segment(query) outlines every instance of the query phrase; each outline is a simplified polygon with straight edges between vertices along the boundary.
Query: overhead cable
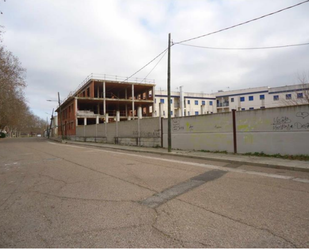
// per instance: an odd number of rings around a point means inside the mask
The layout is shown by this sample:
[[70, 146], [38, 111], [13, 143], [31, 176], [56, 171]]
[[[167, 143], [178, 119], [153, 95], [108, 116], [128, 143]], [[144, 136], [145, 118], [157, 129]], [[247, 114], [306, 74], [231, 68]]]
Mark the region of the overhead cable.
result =
[[298, 6], [309, 2], [309, 0], [308, 0], [301, 2], [297, 4], [284, 8], [259, 17], [243, 22], [229, 27], [225, 28], [212, 32], [202, 35], [195, 37], [189, 39], [183, 40], [179, 42], [174, 43], [175, 45], [178, 44], [187, 42], [193, 40], [197, 39], [211, 35], [221, 32], [237, 27], [247, 24], [251, 22], [256, 21], [263, 18], [276, 14], [281, 12]]
[[152, 69], [143, 79], [141, 83], [146, 79], [157, 66], [159, 64], [166, 54], [168, 50], [165, 50], [165, 51], [161, 58], [160, 59]]
[[159, 54], [149, 62], [145, 65], [130, 76], [128, 77], [124, 80], [121, 82], [125, 82], [131, 78], [142, 70], [154, 61], [169, 49], [167, 48]]
[[230, 47], [214, 47], [202, 46], [190, 44], [177, 44], [179, 45], [193, 47], [206, 49], [221, 50], [255, 50], [272, 49], [284, 48], [291, 47], [302, 46], [309, 45], [309, 43], [301, 43], [299, 44], [292, 44], [276, 46], [258, 47], [242, 47], [244, 48], [238, 47], [234, 47], [236, 48]]

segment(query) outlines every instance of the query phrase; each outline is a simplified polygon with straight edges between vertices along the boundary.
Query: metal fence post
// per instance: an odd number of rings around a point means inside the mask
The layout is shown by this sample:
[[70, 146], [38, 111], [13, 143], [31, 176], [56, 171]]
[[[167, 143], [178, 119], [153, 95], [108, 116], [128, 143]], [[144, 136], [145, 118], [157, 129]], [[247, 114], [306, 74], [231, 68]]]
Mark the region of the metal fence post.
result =
[[236, 126], [236, 111], [234, 108], [232, 111], [233, 128], [233, 137], [234, 151], [235, 155], [237, 152], [237, 141]]

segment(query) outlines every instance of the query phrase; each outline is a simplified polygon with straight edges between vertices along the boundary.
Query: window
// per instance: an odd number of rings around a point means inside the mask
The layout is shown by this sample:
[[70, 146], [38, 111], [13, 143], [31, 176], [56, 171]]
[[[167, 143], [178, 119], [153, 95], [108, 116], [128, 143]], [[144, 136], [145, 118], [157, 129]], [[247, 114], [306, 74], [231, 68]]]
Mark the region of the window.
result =
[[292, 98], [291, 94], [286, 94], [286, 99], [291, 99]]
[[188, 111], [188, 116], [190, 116], [190, 111]]
[[198, 100], [195, 100], [195, 105], [198, 105]]
[[254, 108], [252, 107], [250, 107], [249, 110], [254, 110]]
[[173, 111], [171, 111], [171, 117], [173, 115]]
[[187, 103], [190, 104], [190, 100], [188, 100]]
[[231, 98], [231, 102], [234, 102], [234, 98]]
[[209, 104], [211, 107], [213, 105], [213, 101], [210, 101]]
[[303, 93], [297, 93], [297, 98], [303, 98]]
[[160, 99], [160, 103], [163, 103], [164, 105], [164, 99]]
[[240, 97], [240, 101], [243, 102], [245, 101], [245, 97]]
[[265, 99], [265, 95], [260, 95], [260, 100], [264, 100]]
[[173, 100], [171, 98], [170, 101], [171, 105], [173, 102]]
[[156, 102], [156, 97], [155, 99], [155, 104]]
[[241, 108], [242, 111], [246, 109], [245, 108]]
[[265, 106], [261, 106], [263, 107], [260, 107], [260, 109], [265, 109]]
[[279, 95], [274, 95], [273, 98], [274, 101], [278, 101], [279, 99]]
[[199, 115], [199, 112], [197, 111], [195, 111], [195, 115]]
[[165, 116], [165, 111], [163, 111], [163, 116]]
[[202, 105], [205, 105], [205, 101], [202, 101]]
[[254, 99], [254, 97], [253, 96], [249, 96], [249, 101], [253, 101]]

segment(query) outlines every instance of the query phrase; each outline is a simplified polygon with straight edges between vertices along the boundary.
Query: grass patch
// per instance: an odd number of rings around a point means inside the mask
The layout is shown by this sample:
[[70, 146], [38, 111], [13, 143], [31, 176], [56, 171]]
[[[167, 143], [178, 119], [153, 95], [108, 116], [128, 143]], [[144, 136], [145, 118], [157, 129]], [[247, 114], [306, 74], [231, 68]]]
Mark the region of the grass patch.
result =
[[[272, 154], [266, 154], [263, 152], [253, 152], [255, 153], [251, 153], [237, 154], [240, 155], [252, 156], [263, 157], [276, 158], [294, 160], [309, 161], [309, 155], [301, 155], [303, 154], [297, 155], [290, 155]], [[226, 151], [216, 151], [204, 150], [200, 150], [200, 152], [218, 153], [225, 154], [236, 155], [233, 153], [229, 153]]]
[[272, 154], [266, 154], [263, 152], [257, 152], [253, 153], [246, 153], [242, 155], [255, 156], [264, 157], [277, 158], [293, 160], [309, 161], [309, 155], [301, 155], [303, 154], [297, 155], [290, 155]]
[[228, 152], [226, 151], [214, 151], [204, 150], [200, 150], [200, 152], [206, 152], [215, 153], [228, 154]]

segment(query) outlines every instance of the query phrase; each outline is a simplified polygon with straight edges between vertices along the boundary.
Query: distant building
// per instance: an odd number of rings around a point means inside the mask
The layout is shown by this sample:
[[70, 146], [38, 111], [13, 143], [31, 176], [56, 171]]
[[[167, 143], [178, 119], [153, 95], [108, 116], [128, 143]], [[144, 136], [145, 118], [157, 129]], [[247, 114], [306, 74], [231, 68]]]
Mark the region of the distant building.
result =
[[[179, 92], [171, 92], [171, 117], [209, 114], [214, 113], [229, 112], [233, 109], [239, 111], [259, 109], [301, 104], [309, 104], [309, 84], [299, 84], [297, 85], [293, 85], [277, 87], [261, 87], [227, 91], [220, 91], [212, 94], [196, 93], [182, 92], [181, 88]], [[161, 117], [167, 117], [167, 91], [156, 90], [155, 101], [155, 115], [160, 116], [159, 110], [161, 110]]]
[[56, 111], [58, 114], [58, 135], [76, 135], [76, 126], [81, 125], [87, 125], [134, 119], [138, 117], [151, 117], [154, 115], [152, 110], [154, 109], [154, 96], [155, 86], [154, 81], [139, 79], [129, 82], [125, 79], [117, 76], [101, 75], [94, 75], [92, 74], [86, 78], [82, 84], [63, 101]]
[[293, 85], [277, 87], [263, 87], [243, 89], [239, 90], [225, 91], [221, 91], [213, 94], [217, 97], [216, 98], [217, 112], [226, 112], [235, 109], [239, 111], [246, 110], [262, 109], [267, 108], [284, 106], [300, 104], [309, 104], [308, 99], [309, 84], [299, 84], [297, 85]]
[[[147, 117], [168, 117], [168, 102], [167, 91], [163, 90], [155, 90], [155, 85], [153, 80], [138, 79], [128, 82], [125, 78], [121, 78], [117, 76], [101, 75], [92, 75], [86, 78], [82, 84], [63, 101], [61, 105], [56, 111], [58, 114], [58, 120], [54, 122], [53, 126], [54, 134], [63, 135], [76, 135], [76, 126], [105, 123]], [[233, 109], [239, 111], [259, 109], [309, 103], [309, 84], [300, 84], [278, 87], [261, 87], [227, 91], [220, 91], [211, 94], [183, 92], [181, 86], [179, 91], [171, 92], [171, 117], [202, 115], [225, 112], [229, 112]]]
[[[182, 87], [179, 92], [171, 92], [171, 117], [189, 116], [216, 113], [216, 97], [210, 94], [182, 92]], [[160, 116], [164, 118], [168, 117], [168, 102], [167, 91], [160, 90], [156, 90], [155, 99], [155, 116]]]

